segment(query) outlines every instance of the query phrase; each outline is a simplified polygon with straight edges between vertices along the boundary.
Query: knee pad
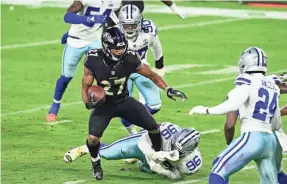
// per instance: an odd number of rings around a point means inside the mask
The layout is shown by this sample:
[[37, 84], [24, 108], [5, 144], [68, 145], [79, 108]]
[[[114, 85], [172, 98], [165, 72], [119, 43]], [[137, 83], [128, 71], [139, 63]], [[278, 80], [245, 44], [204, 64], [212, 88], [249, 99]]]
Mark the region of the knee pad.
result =
[[161, 106], [163, 104], [152, 105], [145, 104], [145, 106], [152, 115], [158, 112], [159, 110], [160, 112]]

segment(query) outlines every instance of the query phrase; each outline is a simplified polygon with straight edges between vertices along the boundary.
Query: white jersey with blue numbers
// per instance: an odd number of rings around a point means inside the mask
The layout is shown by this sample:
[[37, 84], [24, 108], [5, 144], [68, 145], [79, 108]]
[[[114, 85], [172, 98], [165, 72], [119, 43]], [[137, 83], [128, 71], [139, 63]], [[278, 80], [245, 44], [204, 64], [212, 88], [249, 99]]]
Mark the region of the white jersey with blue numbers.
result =
[[[69, 31], [69, 35], [72, 36], [67, 39], [68, 43], [75, 47], [83, 47], [96, 40], [100, 40], [103, 30], [103, 28], [101, 24], [90, 24], [86, 23], [88, 24], [72, 24], [70, 29]], [[82, 16], [101, 15], [107, 15], [108, 18], [111, 15], [112, 11], [119, 9], [121, 4], [121, 0], [103, 0], [105, 1], [99, 0], [78, 0], [76, 1], [81, 1], [84, 7], [79, 13], [78, 11], [78, 15]]]
[[276, 85], [275, 81], [279, 81], [277, 79], [275, 80], [274, 76], [265, 76], [261, 74], [245, 74], [237, 77], [235, 84], [236, 86], [249, 85], [248, 91], [249, 95], [247, 100], [244, 105], [239, 108], [239, 112], [241, 123], [241, 133], [253, 131], [260, 131], [272, 133], [271, 128], [272, 119], [274, 118], [274, 115], [278, 116], [278, 113], [274, 114], [279, 110], [279, 100], [280, 90], [278, 86]]
[[[201, 154], [198, 147], [193, 152], [181, 158], [177, 161], [169, 161], [171, 165], [172, 165], [177, 168], [180, 173], [188, 175], [191, 175], [198, 171], [202, 165], [202, 159]], [[164, 123], [160, 125], [160, 130], [162, 141], [162, 146], [161, 151], [169, 152], [172, 151], [171, 148], [171, 142], [174, 137], [176, 133], [182, 130], [182, 128], [176, 125], [169, 122]], [[139, 144], [144, 143], [142, 142], [148, 143], [149, 147], [141, 150], [147, 150], [151, 148], [152, 146], [148, 133], [144, 133], [141, 137], [139, 141]], [[146, 156], [147, 161], [149, 164], [150, 160], [147, 156]], [[141, 148], [144, 148], [143, 144], [138, 146]]]
[[154, 56], [155, 60], [159, 60], [162, 56], [162, 49], [160, 41], [158, 35], [158, 31], [156, 25], [150, 20], [143, 20], [142, 22], [142, 26], [141, 31], [139, 31], [137, 38], [134, 40], [128, 39], [129, 49], [132, 50], [137, 51], [143, 63], [149, 64], [147, 60], [147, 56], [148, 50], [150, 47], [152, 51]]

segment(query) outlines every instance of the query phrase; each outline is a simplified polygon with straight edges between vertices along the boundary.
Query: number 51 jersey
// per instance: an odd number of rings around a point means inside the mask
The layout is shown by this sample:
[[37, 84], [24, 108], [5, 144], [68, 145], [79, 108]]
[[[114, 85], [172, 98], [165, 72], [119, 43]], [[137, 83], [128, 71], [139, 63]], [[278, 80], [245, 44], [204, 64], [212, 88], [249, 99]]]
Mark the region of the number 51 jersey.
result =
[[[121, 0], [78, 0], [83, 4], [84, 8], [79, 12], [78, 11], [78, 15], [83, 16], [102, 15], [106, 15], [108, 18], [113, 11], [115, 11], [120, 8], [121, 2]], [[82, 40], [90, 42], [101, 39], [101, 36], [103, 29], [101, 24], [94, 24], [88, 23], [86, 24], [72, 24], [70, 29], [69, 31], [69, 35], [79, 39]], [[68, 38], [68, 42], [70, 38]]]
[[235, 86], [248, 85], [249, 87], [249, 96], [247, 100], [244, 105], [239, 108], [239, 112], [241, 123], [241, 133], [246, 132], [255, 131], [259, 131], [272, 133], [271, 128], [271, 122], [279, 105], [279, 100], [280, 90], [273, 79], [271, 77], [260, 74], [245, 74], [238, 76], [235, 82]]

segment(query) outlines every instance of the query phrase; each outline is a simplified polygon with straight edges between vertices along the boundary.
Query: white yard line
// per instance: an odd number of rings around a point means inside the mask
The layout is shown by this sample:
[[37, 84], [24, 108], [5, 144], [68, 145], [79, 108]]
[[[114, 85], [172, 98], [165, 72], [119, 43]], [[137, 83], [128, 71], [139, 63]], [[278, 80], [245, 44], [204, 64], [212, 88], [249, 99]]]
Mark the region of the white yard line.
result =
[[[48, 109], [52, 106], [48, 105], [44, 105], [46, 106], [43, 106], [36, 108], [29, 109], [18, 111], [6, 113], [5, 114], [1, 114], [2, 117], [5, 116], [11, 115], [22, 114], [35, 112], [40, 111], [46, 109]], [[74, 102], [61, 104], [61, 107], [65, 107], [73, 105], [80, 104], [83, 102], [81, 101], [78, 101]]]
[[61, 121], [49, 122], [45, 122], [46, 125], [53, 125], [65, 123], [69, 123], [73, 121], [71, 120], [59, 120]]
[[[187, 24], [182, 24], [167, 26], [160, 27], [159, 30], [163, 31], [173, 29], [189, 28], [194, 27], [198, 27], [210, 25], [221, 24], [226, 23], [243, 20], [247, 20], [246, 19], [242, 19], [234, 18], [232, 19], [225, 19], [210, 21], [202, 22]], [[51, 40], [49, 41], [45, 41], [37, 42], [22, 44], [8, 45], [2, 46], [1, 45], [0, 50], [11, 49], [21, 48], [32, 47], [40, 46], [45, 45], [56, 44], [56, 43], [60, 44], [60, 40]]]
[[87, 182], [87, 180], [76, 180], [74, 181], [69, 181], [62, 183], [65, 184], [78, 184]]

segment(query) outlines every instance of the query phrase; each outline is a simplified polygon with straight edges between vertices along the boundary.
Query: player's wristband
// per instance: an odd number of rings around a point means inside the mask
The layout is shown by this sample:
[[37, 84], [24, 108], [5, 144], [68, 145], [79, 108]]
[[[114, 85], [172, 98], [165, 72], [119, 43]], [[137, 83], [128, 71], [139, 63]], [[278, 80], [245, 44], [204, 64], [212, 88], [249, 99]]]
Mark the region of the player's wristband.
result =
[[155, 61], [155, 65], [156, 69], [162, 69], [164, 66], [163, 57], [163, 55], [160, 59]]

